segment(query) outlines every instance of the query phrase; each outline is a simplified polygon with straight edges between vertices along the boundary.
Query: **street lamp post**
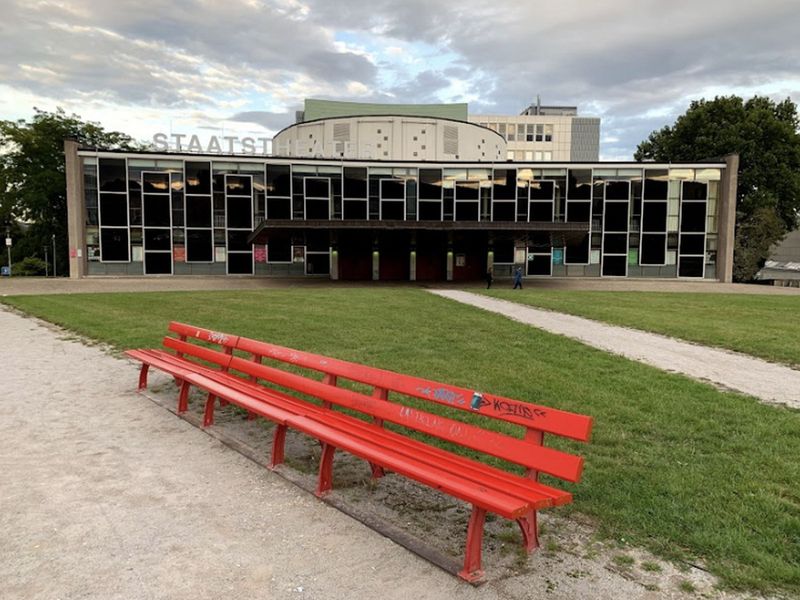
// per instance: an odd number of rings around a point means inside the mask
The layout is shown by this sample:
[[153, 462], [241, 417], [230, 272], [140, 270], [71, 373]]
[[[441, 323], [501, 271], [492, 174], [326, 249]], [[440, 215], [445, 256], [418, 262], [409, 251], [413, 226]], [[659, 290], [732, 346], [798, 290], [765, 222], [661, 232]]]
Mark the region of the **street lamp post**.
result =
[[45, 258], [46, 272], [46, 277], [49, 277], [49, 262], [48, 251], [48, 247], [46, 244], [44, 247]]
[[54, 277], [57, 277], [56, 260], [56, 238], [55, 234], [52, 234], [53, 257], [53, 267]]

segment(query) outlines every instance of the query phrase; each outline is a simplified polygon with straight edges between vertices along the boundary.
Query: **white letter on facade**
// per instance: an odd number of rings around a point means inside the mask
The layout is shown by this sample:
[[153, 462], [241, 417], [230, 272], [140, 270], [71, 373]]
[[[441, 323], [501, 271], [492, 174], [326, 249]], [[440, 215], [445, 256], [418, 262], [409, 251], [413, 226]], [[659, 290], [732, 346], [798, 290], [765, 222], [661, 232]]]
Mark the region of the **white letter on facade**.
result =
[[188, 151], [191, 152], [202, 153], [203, 149], [199, 139], [197, 135], [193, 134], [190, 139], [188, 147]]
[[172, 137], [175, 142], [175, 147], [178, 152], [182, 151], [182, 149], [181, 140], [186, 137], [188, 137], [184, 134], [172, 134]]
[[163, 133], [157, 133], [153, 135], [153, 139], [154, 149], [157, 151], [168, 151], [169, 148], [168, 143], [167, 135]]

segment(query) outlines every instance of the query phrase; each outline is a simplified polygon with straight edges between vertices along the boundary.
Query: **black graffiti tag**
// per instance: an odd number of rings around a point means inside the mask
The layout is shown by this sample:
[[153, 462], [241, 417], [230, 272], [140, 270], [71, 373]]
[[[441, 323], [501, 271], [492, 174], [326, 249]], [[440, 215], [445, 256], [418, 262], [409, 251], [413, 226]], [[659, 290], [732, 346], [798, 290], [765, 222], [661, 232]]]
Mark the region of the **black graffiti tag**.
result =
[[501, 400], [495, 399], [493, 405], [494, 411], [509, 415], [516, 416], [532, 420], [546, 416], [546, 411], [541, 409]]

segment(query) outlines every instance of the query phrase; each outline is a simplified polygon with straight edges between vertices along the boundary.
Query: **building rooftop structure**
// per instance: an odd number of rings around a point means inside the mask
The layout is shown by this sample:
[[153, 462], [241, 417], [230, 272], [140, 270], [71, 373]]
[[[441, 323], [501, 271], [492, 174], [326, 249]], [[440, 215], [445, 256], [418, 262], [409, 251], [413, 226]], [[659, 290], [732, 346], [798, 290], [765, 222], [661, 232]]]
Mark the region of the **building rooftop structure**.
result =
[[430, 104], [409, 104], [367, 103], [336, 101], [317, 99], [305, 99], [304, 104], [304, 110], [297, 113], [297, 123], [340, 117], [373, 116], [387, 116], [385, 115], [436, 118], [463, 121], [468, 121], [468, 103]]
[[756, 279], [764, 281], [772, 281], [774, 285], [795, 287], [800, 286], [800, 228], [789, 233], [771, 248], [771, 253], [763, 268], [756, 274]]

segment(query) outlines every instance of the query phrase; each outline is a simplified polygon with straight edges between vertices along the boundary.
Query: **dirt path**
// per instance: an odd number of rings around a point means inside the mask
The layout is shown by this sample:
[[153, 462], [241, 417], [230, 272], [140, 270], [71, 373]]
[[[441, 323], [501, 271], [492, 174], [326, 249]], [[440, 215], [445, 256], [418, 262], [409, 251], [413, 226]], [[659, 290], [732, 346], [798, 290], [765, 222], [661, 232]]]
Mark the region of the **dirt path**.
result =
[[[0, 402], [0, 573], [3, 599], [97, 598], [102, 599], [302, 598], [325, 599], [516, 599], [629, 598], [635, 600], [697, 597], [681, 589], [688, 581], [707, 598], [734, 598], [714, 590], [714, 578], [699, 569], [679, 569], [660, 560], [658, 572], [640, 567], [656, 560], [636, 549], [594, 539], [591, 527], [544, 514], [547, 529], [541, 550], [520, 562], [514, 570], [476, 590], [263, 468], [133, 390], [138, 369], [129, 362], [111, 356], [101, 348], [86, 345], [58, 329], [0, 308], [3, 378]], [[169, 378], [153, 373], [150, 384], [175, 394]], [[501, 548], [483, 546], [486, 557], [497, 556]]]
[[589, 319], [531, 307], [464, 291], [438, 289], [431, 292], [445, 298], [472, 305], [538, 328], [575, 339], [588, 345], [669, 371], [681, 373], [695, 379], [713, 383], [718, 386], [751, 395], [766, 403], [784, 404], [794, 408], [800, 408], [800, 371], [735, 352], [708, 347], [638, 330], [605, 324]]

